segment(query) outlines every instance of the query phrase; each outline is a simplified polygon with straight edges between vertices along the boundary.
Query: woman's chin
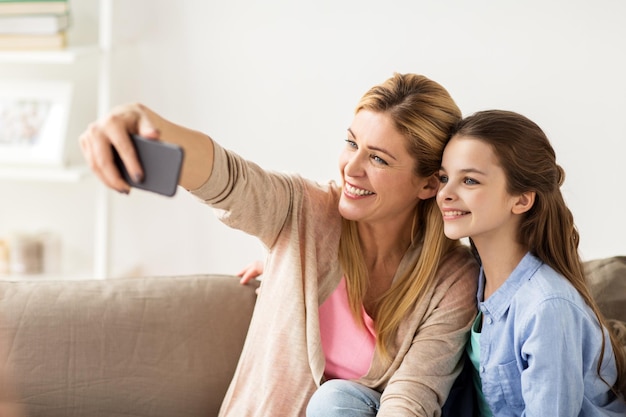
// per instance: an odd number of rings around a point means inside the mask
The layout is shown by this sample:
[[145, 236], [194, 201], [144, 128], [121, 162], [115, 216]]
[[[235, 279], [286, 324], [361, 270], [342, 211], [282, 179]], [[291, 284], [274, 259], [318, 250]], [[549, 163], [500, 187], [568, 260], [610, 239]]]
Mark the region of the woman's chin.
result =
[[356, 221], [360, 219], [361, 217], [358, 212], [358, 211], [353, 208], [355, 207], [350, 207], [350, 204], [345, 203], [341, 201], [339, 203], [338, 210], [341, 216], [346, 219]]

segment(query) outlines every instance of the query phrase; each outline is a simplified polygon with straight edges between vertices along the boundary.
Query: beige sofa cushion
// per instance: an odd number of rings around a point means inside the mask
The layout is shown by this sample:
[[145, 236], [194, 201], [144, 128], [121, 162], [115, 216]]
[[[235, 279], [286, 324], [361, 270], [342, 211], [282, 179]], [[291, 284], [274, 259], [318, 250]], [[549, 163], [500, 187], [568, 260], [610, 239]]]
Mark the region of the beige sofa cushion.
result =
[[235, 277], [214, 275], [204, 276], [165, 277], [80, 281], [0, 282], [0, 337], [7, 353], [8, 363], [12, 368], [20, 402], [24, 403], [28, 416], [64, 417], [77, 416], [171, 417], [198, 416], [206, 417], [216, 415], [239, 357], [256, 297], [253, 286], [241, 286]]

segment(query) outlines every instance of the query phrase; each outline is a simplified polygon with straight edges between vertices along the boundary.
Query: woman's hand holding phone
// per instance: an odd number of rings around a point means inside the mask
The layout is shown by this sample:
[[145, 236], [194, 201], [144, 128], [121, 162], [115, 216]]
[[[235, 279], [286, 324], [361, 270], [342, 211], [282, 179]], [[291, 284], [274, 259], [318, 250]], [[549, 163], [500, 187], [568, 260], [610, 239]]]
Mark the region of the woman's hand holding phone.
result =
[[141, 179], [137, 179], [133, 178], [125, 166], [118, 152], [113, 147], [113, 151], [115, 163], [125, 181], [131, 186], [140, 189], [153, 192], [167, 196], [173, 196], [176, 192], [180, 176], [184, 154], [183, 149], [179, 146], [154, 139], [148, 139], [135, 135], [131, 135], [131, 140], [134, 146], [135, 152], [143, 171], [143, 175]]
[[173, 123], [163, 118], [142, 104], [135, 103], [116, 107], [111, 113], [90, 125], [80, 138], [80, 145], [84, 156], [91, 169], [105, 185], [122, 193], [129, 193], [131, 186], [172, 196], [178, 184], [187, 189], [196, 189], [207, 181], [212, 170], [214, 148], [212, 139], [205, 134]]

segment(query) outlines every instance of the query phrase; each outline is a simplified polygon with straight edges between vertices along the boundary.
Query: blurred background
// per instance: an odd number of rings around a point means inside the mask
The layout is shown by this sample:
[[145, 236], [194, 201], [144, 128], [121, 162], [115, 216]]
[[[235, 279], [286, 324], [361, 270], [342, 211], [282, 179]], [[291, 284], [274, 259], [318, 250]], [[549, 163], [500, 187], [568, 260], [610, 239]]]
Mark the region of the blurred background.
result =
[[[68, 33], [68, 47], [96, 44], [105, 36], [105, 66], [101, 47], [94, 53], [85, 53], [69, 64], [0, 63], [2, 80], [27, 77], [71, 79], [74, 88], [64, 160], [69, 167], [84, 165], [77, 144], [78, 134], [107, 106], [133, 101], [142, 102], [172, 121], [205, 132], [224, 146], [269, 169], [298, 173], [321, 182], [338, 179], [337, 158], [359, 97], [369, 88], [398, 72], [421, 73], [445, 85], [466, 116], [482, 109], [499, 108], [520, 112], [538, 123], [547, 133], [567, 174], [563, 190], [581, 234], [581, 255], [586, 259], [626, 254], [625, 188], [626, 132], [623, 127], [626, 111], [626, 2], [620, 0], [438, 1], [304, 0], [239, 0], [224, 2], [201, 0], [105, 0], [106, 7], [96, 0], [71, 1], [73, 21]], [[15, 230], [54, 233], [62, 247], [61, 271], [67, 275], [89, 276], [95, 263], [101, 262], [100, 272], [109, 277], [203, 273], [234, 273], [252, 261], [264, 257], [265, 249], [253, 238], [222, 225], [210, 210], [181, 189], [173, 199], [135, 190], [128, 196], [102, 190], [91, 174], [84, 174], [79, 180], [67, 182], [0, 178], [0, 236]], [[108, 85], [97, 84], [104, 70]]]

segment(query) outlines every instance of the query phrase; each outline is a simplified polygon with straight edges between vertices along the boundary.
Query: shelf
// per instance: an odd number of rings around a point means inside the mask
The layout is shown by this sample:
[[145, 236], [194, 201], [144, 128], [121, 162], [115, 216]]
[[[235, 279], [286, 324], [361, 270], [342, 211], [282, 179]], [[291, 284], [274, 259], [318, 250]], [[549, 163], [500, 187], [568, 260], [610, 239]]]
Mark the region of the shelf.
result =
[[[93, 0], [98, 6], [97, 23], [83, 33], [83, 37], [76, 35], [77, 42], [71, 41], [67, 48], [52, 50], [0, 50], [0, 64], [11, 74], [24, 68], [24, 75], [27, 80], [50, 79], [82, 78], [83, 71], [90, 71], [89, 75], [97, 75], [97, 92], [89, 101], [87, 96], [91, 91], [76, 91], [75, 94], [83, 94], [86, 103], [92, 103], [96, 106], [98, 118], [110, 110], [111, 78], [111, 65], [113, 0]], [[42, 280], [63, 278], [61, 279], [104, 278], [108, 276], [109, 260], [109, 189], [98, 181], [94, 199], [93, 261], [86, 271], [63, 271], [59, 274], [46, 274], [17, 277], [0, 274], [0, 279]], [[81, 166], [79, 162], [67, 166], [57, 165], [28, 165], [10, 164], [0, 161], [0, 185], [12, 187], [31, 186], [25, 182], [46, 186], [56, 184], [67, 185], [72, 189], [86, 180], [94, 180], [95, 177], [86, 165]], [[21, 204], [17, 196], [2, 204]], [[89, 17], [85, 8], [82, 16], [74, 15], [76, 21]], [[11, 222], [11, 227], [19, 229], [21, 225]], [[64, 65], [76, 71], [65, 71]], [[91, 37], [97, 33], [97, 40]], [[12, 184], [21, 180], [22, 184]], [[45, 215], [45, 207], [41, 208]]]
[[36, 63], [67, 64], [75, 62], [78, 57], [85, 54], [96, 52], [99, 49], [95, 46], [78, 46], [57, 50], [43, 50], [39, 51], [35, 50], [18, 50], [14, 51], [6, 50], [0, 50], [0, 63]]
[[76, 182], [87, 177], [90, 173], [89, 169], [85, 166], [67, 167], [25, 167], [4, 167], [0, 166], [0, 180], [19, 180], [47, 182]]

